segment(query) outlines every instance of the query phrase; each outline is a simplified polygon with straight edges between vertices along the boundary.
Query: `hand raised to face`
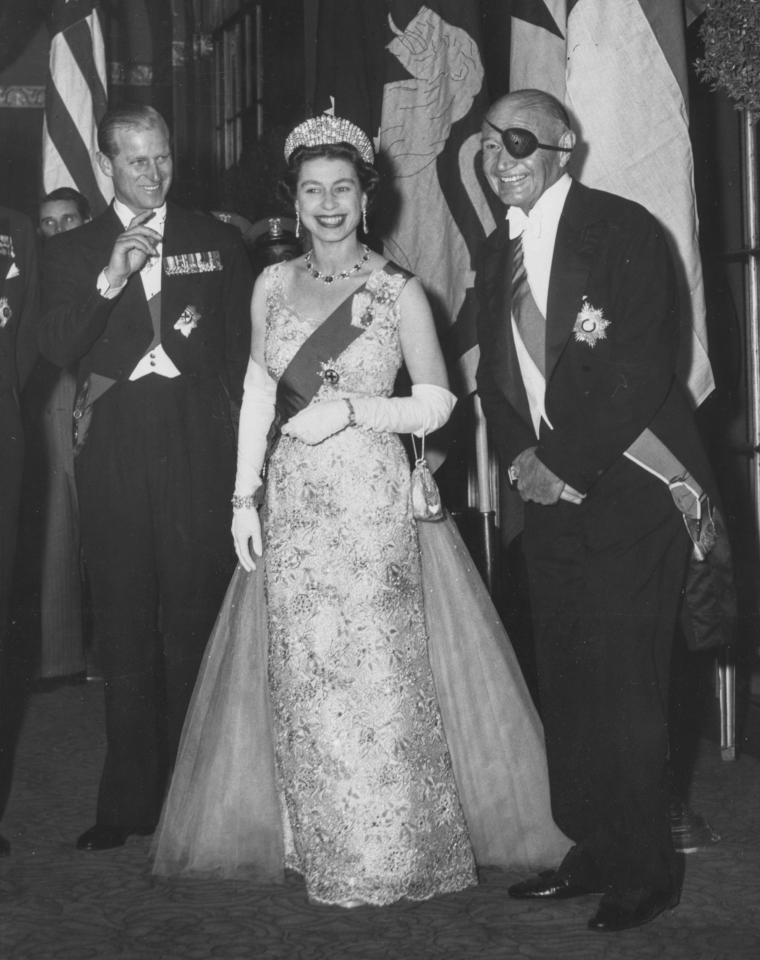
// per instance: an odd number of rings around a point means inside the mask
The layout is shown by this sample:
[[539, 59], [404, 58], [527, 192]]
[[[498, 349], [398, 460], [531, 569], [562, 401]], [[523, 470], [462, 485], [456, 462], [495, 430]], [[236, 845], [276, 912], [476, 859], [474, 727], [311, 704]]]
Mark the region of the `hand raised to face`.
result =
[[144, 211], [133, 218], [126, 230], [117, 237], [105, 272], [109, 283], [113, 287], [121, 287], [132, 274], [142, 269], [149, 257], [158, 255], [158, 245], [163, 239], [158, 232], [146, 225], [155, 215], [155, 211]]

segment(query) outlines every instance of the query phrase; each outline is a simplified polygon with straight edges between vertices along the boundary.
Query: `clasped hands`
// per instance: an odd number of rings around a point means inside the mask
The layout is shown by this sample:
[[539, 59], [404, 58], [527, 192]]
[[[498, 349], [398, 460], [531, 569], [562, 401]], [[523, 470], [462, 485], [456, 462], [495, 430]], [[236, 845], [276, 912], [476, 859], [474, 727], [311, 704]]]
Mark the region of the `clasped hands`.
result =
[[149, 258], [158, 255], [158, 246], [162, 239], [161, 234], [145, 225], [155, 215], [155, 211], [149, 210], [141, 213], [134, 217], [125, 231], [118, 236], [114, 244], [108, 264], [105, 269], [105, 275], [110, 286], [115, 288], [123, 286], [131, 275], [141, 270]]
[[349, 424], [349, 409], [347, 403], [343, 400], [329, 400], [310, 405], [299, 412], [284, 424], [281, 431], [283, 435], [295, 438], [309, 445], [314, 445], [342, 430]]
[[523, 501], [532, 501], [544, 505], [554, 504], [561, 499], [577, 505], [583, 502], [584, 496], [563, 481], [546, 466], [536, 455], [536, 447], [529, 447], [521, 452], [513, 461], [511, 471], [514, 476], [517, 489]]

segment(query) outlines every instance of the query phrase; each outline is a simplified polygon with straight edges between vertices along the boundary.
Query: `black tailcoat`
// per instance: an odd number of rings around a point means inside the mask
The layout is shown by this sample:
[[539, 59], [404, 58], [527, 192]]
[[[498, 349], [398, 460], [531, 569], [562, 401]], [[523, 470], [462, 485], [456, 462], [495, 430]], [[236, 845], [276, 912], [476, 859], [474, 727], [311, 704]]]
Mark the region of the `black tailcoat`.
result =
[[113, 209], [74, 231], [58, 235], [45, 245], [43, 307], [38, 329], [39, 348], [52, 361], [62, 366], [78, 361], [79, 385], [99, 377], [115, 382], [94, 402], [91, 424], [76, 463], [84, 555], [91, 588], [95, 642], [106, 685], [107, 756], [99, 794], [97, 819], [100, 824], [144, 831], [155, 824], [200, 659], [234, 563], [230, 527], [235, 458], [234, 406], [240, 399], [249, 349], [252, 272], [238, 231], [209, 217], [168, 204], [163, 247], [160, 330], [162, 347], [181, 374], [173, 379], [150, 374], [132, 382], [128, 378], [151, 344], [154, 332], [140, 274], [131, 276], [122, 292], [110, 300], [98, 293], [96, 283], [123, 228]]
[[[559, 222], [550, 273], [546, 323], [546, 411], [553, 428], [542, 422], [538, 439], [532, 427], [510, 323], [511, 246], [506, 223], [486, 240], [478, 272], [480, 362], [477, 383], [490, 431], [504, 470], [524, 448], [535, 446], [540, 459], [560, 478], [587, 496], [583, 504], [525, 505], [524, 548], [528, 567], [542, 717], [544, 721], [555, 820], [578, 845], [574, 869], [588, 872], [587, 882], [611, 884], [618, 889], [675, 889], [678, 884], [662, 778], [667, 752], [666, 707], [669, 658], [690, 543], [666, 485], [622, 455], [644, 428], [649, 427], [711, 493], [713, 483], [684, 391], [675, 378], [678, 326], [674, 270], [666, 240], [656, 220], [638, 204], [573, 182]], [[595, 309], [607, 324], [593, 342], [580, 336], [579, 314]]]

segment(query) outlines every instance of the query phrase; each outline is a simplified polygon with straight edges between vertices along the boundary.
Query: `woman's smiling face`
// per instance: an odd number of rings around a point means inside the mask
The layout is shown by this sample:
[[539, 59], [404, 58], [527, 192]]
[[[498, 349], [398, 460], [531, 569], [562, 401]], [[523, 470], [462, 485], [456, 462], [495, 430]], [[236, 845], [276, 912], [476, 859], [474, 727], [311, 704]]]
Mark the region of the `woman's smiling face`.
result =
[[347, 160], [335, 158], [314, 158], [303, 162], [299, 173], [296, 200], [303, 225], [316, 237], [326, 241], [334, 241], [343, 239], [356, 231], [360, 222], [364, 195], [354, 165]]

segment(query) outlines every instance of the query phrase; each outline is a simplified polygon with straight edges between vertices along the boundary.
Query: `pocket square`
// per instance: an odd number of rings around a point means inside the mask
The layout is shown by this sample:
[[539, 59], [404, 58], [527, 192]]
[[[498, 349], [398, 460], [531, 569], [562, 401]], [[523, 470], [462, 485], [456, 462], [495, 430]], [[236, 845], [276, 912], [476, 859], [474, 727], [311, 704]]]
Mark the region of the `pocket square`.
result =
[[20, 276], [20, 272], [15, 262], [12, 262], [8, 271], [6, 275], [6, 279], [11, 279]]

